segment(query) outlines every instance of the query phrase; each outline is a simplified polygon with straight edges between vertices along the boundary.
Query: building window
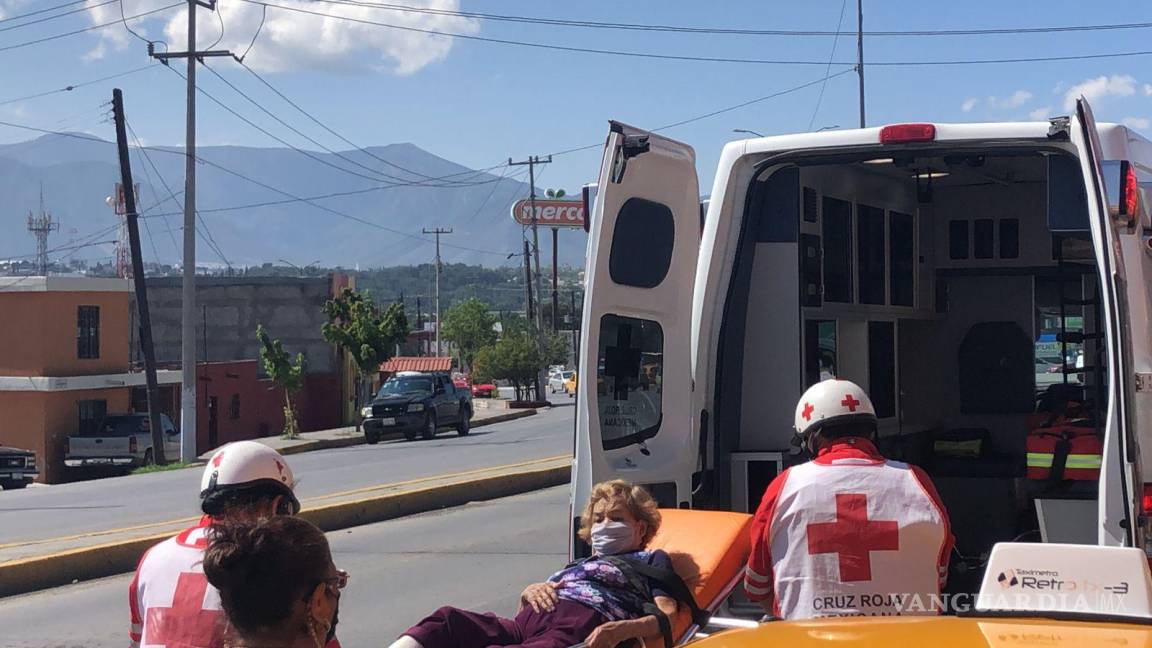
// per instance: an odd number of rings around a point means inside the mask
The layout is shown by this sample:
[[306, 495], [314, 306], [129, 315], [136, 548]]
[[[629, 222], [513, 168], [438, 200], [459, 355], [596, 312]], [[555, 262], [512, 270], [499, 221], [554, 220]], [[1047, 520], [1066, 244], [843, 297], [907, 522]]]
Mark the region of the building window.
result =
[[79, 306], [77, 317], [77, 351], [79, 359], [98, 359], [100, 351], [99, 344], [100, 312], [98, 306]]
[[233, 394], [230, 401], [230, 410], [229, 415], [231, 420], [238, 420], [240, 417], [240, 394]]
[[77, 432], [79, 436], [99, 436], [99, 425], [105, 416], [107, 411], [107, 400], [86, 400], [78, 401], [78, 427]]

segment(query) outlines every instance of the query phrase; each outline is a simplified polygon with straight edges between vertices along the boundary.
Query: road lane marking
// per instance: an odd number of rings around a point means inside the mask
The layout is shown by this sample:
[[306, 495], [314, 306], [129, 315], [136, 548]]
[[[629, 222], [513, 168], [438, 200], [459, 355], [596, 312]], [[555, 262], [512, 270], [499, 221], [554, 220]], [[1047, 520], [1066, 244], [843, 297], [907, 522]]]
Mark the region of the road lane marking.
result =
[[[451, 479], [488, 472], [519, 468], [539, 464], [547, 463], [563, 459], [571, 459], [571, 455], [557, 455], [554, 456], [510, 464], [417, 478], [312, 497], [302, 501], [302, 508], [313, 502], [338, 498], [432, 481]], [[61, 537], [23, 541], [4, 544], [0, 544], [0, 550], [61, 542], [69, 542], [81, 539], [133, 532], [153, 528], [190, 524], [200, 520], [199, 516], [195, 516], [166, 521], [108, 530], [95, 531]]]

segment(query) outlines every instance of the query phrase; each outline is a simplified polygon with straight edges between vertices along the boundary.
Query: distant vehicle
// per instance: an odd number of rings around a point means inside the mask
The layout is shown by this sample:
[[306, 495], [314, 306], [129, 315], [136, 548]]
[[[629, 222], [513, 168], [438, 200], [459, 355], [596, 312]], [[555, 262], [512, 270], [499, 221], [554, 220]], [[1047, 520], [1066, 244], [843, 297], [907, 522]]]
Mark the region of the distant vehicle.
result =
[[570, 377], [564, 381], [563, 389], [567, 395], [571, 398], [575, 397], [577, 388], [577, 372], [573, 371]]
[[481, 397], [490, 398], [498, 395], [498, 385], [491, 383], [484, 383], [482, 384], [472, 384], [471, 391], [473, 397]]
[[22, 449], [0, 445], [0, 488], [7, 490], [23, 489], [38, 476], [35, 453]]
[[558, 372], [551, 375], [548, 382], [550, 392], [554, 394], [565, 390], [564, 386], [568, 379], [572, 378], [576, 372], [569, 370], [566, 371]]
[[370, 405], [363, 408], [361, 413], [364, 418], [362, 425], [366, 442], [370, 444], [378, 443], [385, 432], [398, 431], [408, 440], [414, 440], [419, 433], [424, 439], [432, 439], [441, 427], [454, 426], [459, 436], [468, 435], [473, 411], [470, 390], [457, 388], [449, 374], [437, 372], [400, 372], [385, 382]]
[[452, 380], [453, 384], [456, 388], [461, 390], [470, 391], [470, 378], [465, 374], [458, 372], [454, 372], [452, 375]]
[[[69, 438], [65, 462], [65, 467], [76, 468], [96, 466], [136, 467], [154, 465], [156, 460], [148, 414], [144, 413], [107, 414], [99, 425], [87, 434], [82, 434]], [[161, 413], [160, 417], [164, 435], [164, 453], [166, 458], [178, 457], [180, 452], [180, 437], [177, 429], [167, 415]]]

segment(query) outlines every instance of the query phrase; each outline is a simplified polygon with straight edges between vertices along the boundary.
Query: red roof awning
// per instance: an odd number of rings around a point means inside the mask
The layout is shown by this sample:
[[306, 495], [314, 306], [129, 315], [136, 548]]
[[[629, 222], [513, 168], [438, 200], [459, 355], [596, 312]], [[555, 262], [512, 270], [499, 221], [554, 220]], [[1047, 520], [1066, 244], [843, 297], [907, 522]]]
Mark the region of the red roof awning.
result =
[[439, 371], [446, 372], [451, 370], [453, 358], [449, 357], [396, 357], [381, 364], [379, 371], [389, 373], [396, 373], [404, 371], [417, 371], [424, 372]]

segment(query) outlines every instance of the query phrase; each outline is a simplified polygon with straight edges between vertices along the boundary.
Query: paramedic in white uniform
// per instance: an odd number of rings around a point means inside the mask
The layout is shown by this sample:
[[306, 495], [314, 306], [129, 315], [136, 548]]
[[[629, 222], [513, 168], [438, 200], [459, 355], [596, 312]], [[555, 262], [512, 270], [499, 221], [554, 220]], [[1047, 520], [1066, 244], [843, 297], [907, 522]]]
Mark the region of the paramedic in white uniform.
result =
[[796, 431], [813, 460], [784, 470], [767, 488], [752, 525], [752, 552], [746, 568], [744, 583], [748, 595], [772, 615], [786, 620], [833, 616], [870, 616], [938, 614], [953, 540], [946, 511], [930, 479], [920, 468], [884, 458], [875, 447], [877, 416], [868, 395], [851, 381], [832, 379], [817, 383], [806, 391], [798, 403], [795, 416]]
[[[216, 452], [205, 467], [201, 483], [201, 508], [204, 514], [198, 524], [149, 549], [142, 558], [130, 586], [129, 601], [131, 619], [130, 638], [132, 648], [160, 646], [188, 648], [220, 646], [226, 625], [219, 594], [206, 580], [202, 564], [208, 543], [205, 535], [215, 520], [253, 520], [274, 515], [296, 515], [301, 505], [294, 494], [295, 478], [285, 459], [273, 449], [255, 441], [241, 441], [225, 445]], [[329, 648], [338, 647], [334, 639]]]

